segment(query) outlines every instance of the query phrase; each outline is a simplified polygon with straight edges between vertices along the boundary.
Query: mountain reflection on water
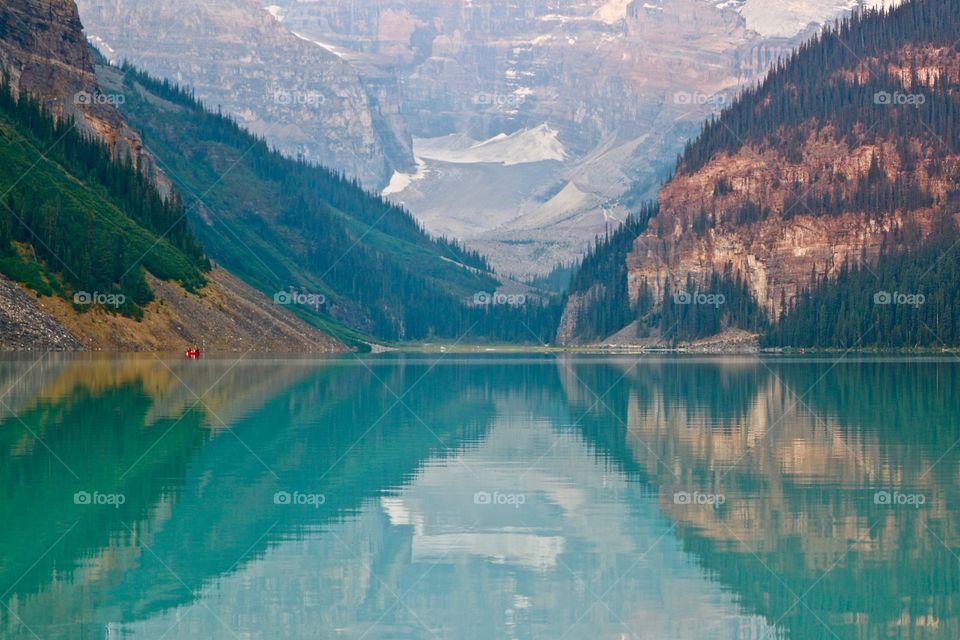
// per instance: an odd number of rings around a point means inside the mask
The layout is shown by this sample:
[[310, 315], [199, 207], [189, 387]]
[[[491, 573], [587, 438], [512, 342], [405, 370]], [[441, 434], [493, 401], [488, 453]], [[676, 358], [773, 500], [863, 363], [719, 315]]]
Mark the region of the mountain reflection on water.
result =
[[109, 358], [46, 355], [0, 360], [0, 480], [2, 484], [0, 550], [0, 638], [141, 638], [960, 638], [960, 587], [957, 486], [960, 361], [948, 359], [677, 358], [391, 356], [326, 359], [161, 360], [153, 356]]

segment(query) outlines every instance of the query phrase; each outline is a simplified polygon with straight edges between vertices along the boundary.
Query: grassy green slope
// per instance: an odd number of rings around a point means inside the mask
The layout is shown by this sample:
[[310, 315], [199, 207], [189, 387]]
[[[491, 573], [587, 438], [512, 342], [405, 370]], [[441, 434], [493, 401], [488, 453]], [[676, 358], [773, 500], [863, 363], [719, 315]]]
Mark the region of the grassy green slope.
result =
[[[137, 174], [121, 163], [110, 163], [108, 150], [80, 136], [67, 122], [56, 123], [36, 104], [27, 99], [15, 101], [3, 87], [0, 100], [0, 272], [44, 294], [59, 294], [69, 298], [77, 291], [123, 294], [127, 300], [116, 310], [135, 317], [143, 312], [140, 306], [153, 297], [143, 277], [142, 268], [161, 279], [178, 281], [190, 290], [203, 286], [206, 261], [191, 237], [186, 241], [189, 253], [158, 233], [143, 217], [144, 209], [132, 205], [120, 192], [120, 186], [138, 181]], [[79, 163], [101, 166], [112, 177], [102, 182], [85, 174]], [[162, 227], [173, 220], [156, 220]], [[167, 212], [176, 215], [175, 206]]]

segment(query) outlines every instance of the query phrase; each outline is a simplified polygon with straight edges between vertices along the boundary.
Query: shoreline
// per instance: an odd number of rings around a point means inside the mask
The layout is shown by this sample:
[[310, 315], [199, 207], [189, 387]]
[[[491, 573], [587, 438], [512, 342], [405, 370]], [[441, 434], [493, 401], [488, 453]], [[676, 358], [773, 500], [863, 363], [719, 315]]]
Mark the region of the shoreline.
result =
[[[205, 350], [199, 358], [232, 356], [249, 357], [281, 357], [300, 358], [359, 356], [427, 353], [464, 355], [471, 354], [566, 354], [621, 355], [675, 355], [758, 356], [779, 355], [802, 356], [849, 354], [869, 355], [954, 355], [960, 359], [960, 347], [920, 348], [862, 348], [852, 349], [830, 348], [792, 348], [712, 349], [693, 346], [672, 347], [612, 346], [608, 345], [544, 346], [504, 344], [492, 345], [474, 345], [431, 343], [396, 345], [374, 345], [370, 351], [305, 351], [291, 352], [280, 350]], [[49, 354], [110, 356], [133, 355], [153, 355], [159, 357], [184, 357], [183, 351], [159, 350], [76, 349], [12, 349], [0, 347], [0, 355], [44, 355]]]

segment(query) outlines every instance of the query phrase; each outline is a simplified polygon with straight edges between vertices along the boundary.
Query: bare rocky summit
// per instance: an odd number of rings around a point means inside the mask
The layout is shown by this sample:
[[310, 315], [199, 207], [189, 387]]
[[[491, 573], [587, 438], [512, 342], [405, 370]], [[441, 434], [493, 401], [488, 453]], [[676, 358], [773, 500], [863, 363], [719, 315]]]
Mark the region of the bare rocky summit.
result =
[[103, 93], [96, 79], [92, 53], [84, 36], [76, 4], [71, 0], [4, 0], [0, 21], [0, 72], [8, 76], [15, 94], [26, 93], [40, 99], [49, 110], [58, 117], [72, 118], [82, 131], [100, 138], [111, 147], [117, 157], [128, 158], [139, 164], [143, 170], [155, 180], [163, 193], [170, 188], [168, 179], [157, 167], [152, 157], [145, 152], [139, 134], [128, 126], [116, 107], [117, 101], [124, 98]]

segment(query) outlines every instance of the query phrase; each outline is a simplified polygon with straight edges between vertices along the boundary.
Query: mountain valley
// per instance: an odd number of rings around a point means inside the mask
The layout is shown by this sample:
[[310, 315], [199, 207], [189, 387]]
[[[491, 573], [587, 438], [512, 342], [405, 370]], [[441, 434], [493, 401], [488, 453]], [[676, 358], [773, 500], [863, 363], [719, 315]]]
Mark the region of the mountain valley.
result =
[[[703, 0], [551, 2], [533, 0], [516, 2], [476, 1], [451, 4], [427, 0], [410, 3], [370, 0], [349, 3], [270, 0], [269, 8], [288, 29], [340, 52], [355, 65], [375, 66], [398, 78], [401, 111], [412, 134], [417, 169], [395, 173], [384, 194], [408, 207], [432, 231], [458, 238], [484, 253], [499, 271], [523, 277], [546, 274], [559, 262], [569, 263], [579, 258], [594, 236], [618, 225], [639, 199], [653, 197], [686, 141], [696, 134], [700, 121], [729, 102], [739, 89], [760, 79], [769, 67], [829, 21], [856, 6], [837, 2], [773, 3], [775, 11], [766, 10], [761, 2], [707, 2]], [[438, 156], [430, 150], [454, 141], [464, 146], [490, 146], [489, 153]], [[522, 162], [510, 146], [500, 144], [504, 136], [527, 139]]]

